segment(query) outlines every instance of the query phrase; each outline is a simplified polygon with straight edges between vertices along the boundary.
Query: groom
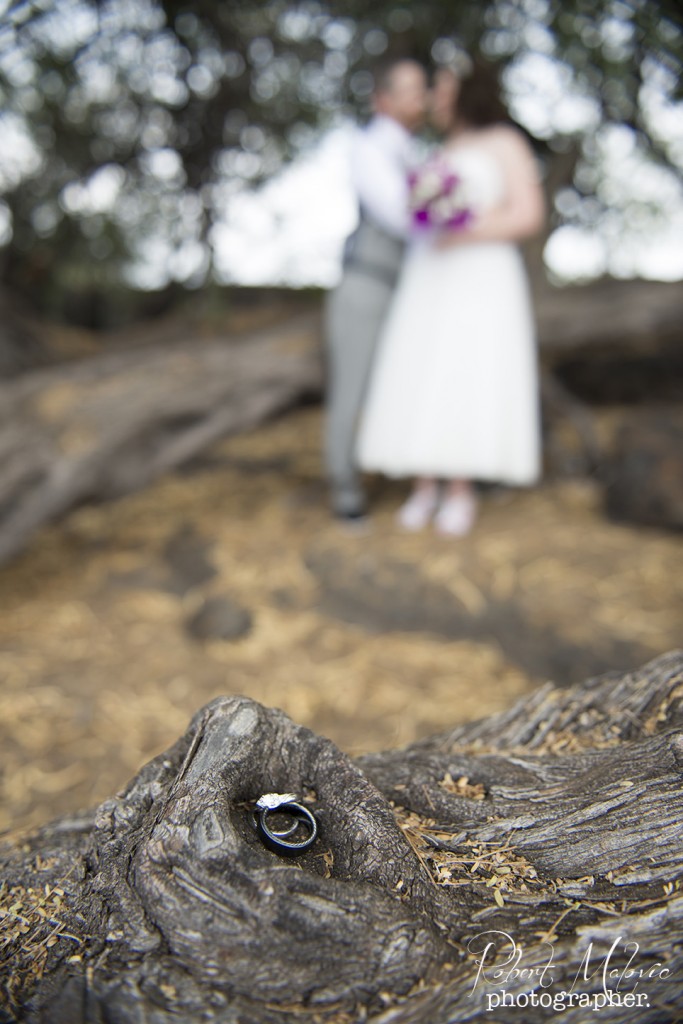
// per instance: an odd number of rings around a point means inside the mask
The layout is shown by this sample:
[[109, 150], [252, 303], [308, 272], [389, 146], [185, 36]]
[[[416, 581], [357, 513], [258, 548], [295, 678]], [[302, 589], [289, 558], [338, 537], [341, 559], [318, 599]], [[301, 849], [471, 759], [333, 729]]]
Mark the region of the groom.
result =
[[408, 227], [408, 173], [413, 162], [413, 135], [424, 121], [427, 93], [426, 71], [416, 62], [404, 59], [388, 65], [376, 79], [373, 100], [374, 115], [368, 125], [356, 133], [351, 150], [351, 179], [359, 202], [359, 226], [346, 243], [342, 280], [327, 302], [325, 328], [328, 362], [328, 381], [325, 456], [333, 513], [340, 520], [350, 522], [362, 520], [366, 511], [365, 498], [354, 460], [355, 431], [379, 334], [399, 274]]

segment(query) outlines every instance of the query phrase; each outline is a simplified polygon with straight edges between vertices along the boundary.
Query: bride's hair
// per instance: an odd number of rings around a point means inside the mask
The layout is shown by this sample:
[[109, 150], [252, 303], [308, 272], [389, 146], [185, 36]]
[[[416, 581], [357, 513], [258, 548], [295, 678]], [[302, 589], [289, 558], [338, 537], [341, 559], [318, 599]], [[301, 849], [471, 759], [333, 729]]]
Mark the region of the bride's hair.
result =
[[482, 127], [503, 122], [509, 123], [512, 119], [502, 98], [497, 70], [495, 66], [480, 59], [474, 59], [466, 72], [459, 74], [459, 88], [455, 100], [454, 117], [474, 127]]

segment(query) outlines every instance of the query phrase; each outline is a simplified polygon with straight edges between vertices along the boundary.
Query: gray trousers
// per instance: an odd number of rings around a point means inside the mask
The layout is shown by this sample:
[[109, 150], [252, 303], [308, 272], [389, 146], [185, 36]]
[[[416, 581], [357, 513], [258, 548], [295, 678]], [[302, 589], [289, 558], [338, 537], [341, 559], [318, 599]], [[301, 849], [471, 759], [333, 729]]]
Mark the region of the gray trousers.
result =
[[333, 509], [338, 514], [356, 513], [363, 510], [365, 498], [354, 455], [356, 430], [382, 325], [390, 304], [403, 255], [403, 243], [387, 235], [366, 221], [362, 221], [352, 243], [340, 285], [328, 296], [325, 311], [325, 334], [327, 354], [327, 409], [324, 452]]

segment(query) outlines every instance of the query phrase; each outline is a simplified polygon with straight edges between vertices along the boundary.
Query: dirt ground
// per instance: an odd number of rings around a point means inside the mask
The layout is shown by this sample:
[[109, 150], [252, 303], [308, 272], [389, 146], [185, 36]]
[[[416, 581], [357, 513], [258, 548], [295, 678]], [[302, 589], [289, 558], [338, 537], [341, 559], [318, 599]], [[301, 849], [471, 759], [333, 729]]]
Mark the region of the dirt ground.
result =
[[[491, 490], [483, 493], [481, 518], [472, 536], [460, 541], [400, 533], [393, 516], [405, 488], [376, 481], [373, 485], [373, 522], [367, 534], [349, 534], [329, 519], [320, 478], [320, 409], [310, 406], [217, 446], [186, 469], [116, 504], [83, 507], [36, 538], [28, 551], [0, 574], [0, 829], [18, 828], [91, 805], [120, 788], [144, 762], [176, 739], [197, 709], [217, 695], [242, 693], [280, 709], [354, 753], [396, 746], [502, 709], [549, 677], [563, 684], [609, 669], [628, 669], [680, 644], [683, 597], [683, 546], [678, 536], [611, 524], [602, 515], [600, 491], [590, 482], [550, 482], [530, 492]], [[200, 639], [187, 626], [211, 597], [224, 597], [238, 607], [231, 621], [251, 628], [238, 639]]]

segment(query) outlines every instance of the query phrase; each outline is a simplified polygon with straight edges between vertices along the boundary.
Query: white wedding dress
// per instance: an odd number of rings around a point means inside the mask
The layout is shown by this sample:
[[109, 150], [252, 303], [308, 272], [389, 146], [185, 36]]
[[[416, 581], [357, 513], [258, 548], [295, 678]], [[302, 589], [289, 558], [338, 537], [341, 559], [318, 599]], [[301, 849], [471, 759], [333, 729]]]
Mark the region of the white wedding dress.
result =
[[[436, 249], [426, 234], [411, 243], [379, 344], [359, 429], [357, 457], [360, 468], [394, 477], [421, 476], [503, 482], [515, 485], [531, 485], [539, 475], [539, 416], [534, 324], [525, 270], [519, 249], [510, 242], [463, 243], [448, 249]], [[470, 143], [448, 151], [446, 156], [466, 186], [470, 206], [475, 212], [497, 204], [503, 195], [503, 174], [491, 153]]]

